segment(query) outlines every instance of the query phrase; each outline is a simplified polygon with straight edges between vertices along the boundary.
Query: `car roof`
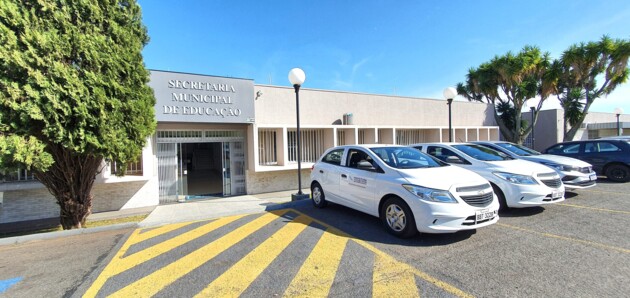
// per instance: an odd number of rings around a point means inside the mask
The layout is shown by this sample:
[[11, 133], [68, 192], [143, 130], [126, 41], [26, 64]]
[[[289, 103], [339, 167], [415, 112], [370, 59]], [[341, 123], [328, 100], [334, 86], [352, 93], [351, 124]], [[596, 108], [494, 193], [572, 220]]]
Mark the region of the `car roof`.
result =
[[430, 143], [418, 143], [407, 145], [410, 146], [418, 146], [437, 145], [449, 146], [458, 145], [472, 145], [475, 143], [469, 142], [432, 142]]

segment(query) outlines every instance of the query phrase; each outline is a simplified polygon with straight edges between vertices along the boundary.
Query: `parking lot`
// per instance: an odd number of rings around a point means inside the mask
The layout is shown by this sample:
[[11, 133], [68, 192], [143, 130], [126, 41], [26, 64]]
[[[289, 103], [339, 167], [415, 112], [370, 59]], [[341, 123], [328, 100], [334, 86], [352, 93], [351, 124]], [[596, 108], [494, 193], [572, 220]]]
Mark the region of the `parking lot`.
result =
[[365, 241], [435, 278], [474, 296], [483, 297], [543, 296], [556, 297], [622, 297], [630, 293], [630, 218], [630, 183], [614, 183], [600, 177], [597, 187], [566, 193], [567, 201], [541, 208], [515, 209], [502, 213], [498, 224], [471, 232], [441, 235], [421, 235], [415, 238], [402, 240], [386, 235], [378, 220], [341, 206], [334, 206], [321, 210], [305, 208], [304, 212]]
[[[18, 276], [24, 279], [4, 294], [11, 296], [38, 296], [43, 292], [69, 296], [174, 296], [185, 297], [215, 293], [254, 297], [280, 295], [339, 296], [382, 296], [388, 293], [405, 296], [452, 297], [625, 297], [630, 290], [630, 236], [628, 226], [630, 219], [630, 183], [618, 184], [601, 179], [596, 187], [567, 193], [567, 201], [541, 208], [517, 209], [502, 213], [498, 224], [472, 231], [438, 235], [423, 234], [410, 239], [399, 239], [387, 233], [378, 219], [339, 205], [319, 209], [304, 201], [285, 209], [255, 214], [245, 214], [196, 222], [183, 223], [106, 235], [98, 233], [2, 247], [2, 253], [13, 257], [1, 260], [0, 268], [8, 268], [0, 280]], [[77, 259], [64, 248], [56, 248], [67, 242], [80, 246], [96, 244], [95, 239], [99, 239], [99, 250]], [[73, 276], [60, 283], [59, 276]], [[51, 264], [52, 259], [67, 265]]]

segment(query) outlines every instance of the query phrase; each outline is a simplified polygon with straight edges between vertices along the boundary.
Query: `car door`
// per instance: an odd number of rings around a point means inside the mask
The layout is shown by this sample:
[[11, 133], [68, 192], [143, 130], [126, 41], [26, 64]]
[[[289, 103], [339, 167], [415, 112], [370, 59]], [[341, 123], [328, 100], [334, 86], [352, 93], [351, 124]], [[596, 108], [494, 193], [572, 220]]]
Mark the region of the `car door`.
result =
[[318, 172], [319, 180], [323, 190], [328, 199], [334, 202], [339, 200], [339, 186], [342, 164], [342, 159], [344, 152], [344, 148], [340, 148], [331, 151], [325, 154], [314, 170]]
[[373, 166], [374, 162], [372, 157], [364, 150], [357, 148], [352, 148], [347, 151], [346, 165], [341, 168], [339, 190], [340, 196], [347, 200], [349, 208], [350, 207], [370, 214], [371, 207], [375, 201], [378, 184], [378, 173]]
[[593, 141], [589, 142], [585, 142], [579, 155], [579, 159], [589, 163], [593, 166], [593, 168], [597, 173], [602, 174], [603, 167], [614, 158], [615, 155], [621, 153], [622, 149], [610, 142], [604, 141]]

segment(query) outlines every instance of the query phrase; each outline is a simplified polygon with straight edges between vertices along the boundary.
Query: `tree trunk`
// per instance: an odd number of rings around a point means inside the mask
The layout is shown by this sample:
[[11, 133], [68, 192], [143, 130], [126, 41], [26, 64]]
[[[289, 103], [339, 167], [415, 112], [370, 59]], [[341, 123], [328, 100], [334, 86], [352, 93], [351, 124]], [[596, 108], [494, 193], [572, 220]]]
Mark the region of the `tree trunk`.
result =
[[56, 162], [45, 172], [36, 172], [35, 175], [40, 182], [45, 185], [51, 194], [55, 197], [60, 208], [60, 223], [64, 230], [84, 227], [87, 217], [91, 214], [92, 200], [92, 189], [96, 176], [101, 170], [102, 157], [92, 155], [73, 152], [69, 149], [55, 144], [50, 144], [48, 147]]

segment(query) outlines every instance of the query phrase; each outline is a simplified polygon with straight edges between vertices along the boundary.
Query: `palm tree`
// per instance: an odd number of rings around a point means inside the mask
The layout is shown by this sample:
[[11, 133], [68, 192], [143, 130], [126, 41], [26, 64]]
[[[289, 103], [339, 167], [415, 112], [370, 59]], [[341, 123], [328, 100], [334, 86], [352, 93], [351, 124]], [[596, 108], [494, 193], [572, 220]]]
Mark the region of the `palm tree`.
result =
[[[630, 54], [630, 41], [619, 39], [614, 40], [604, 35], [600, 41], [573, 45], [565, 51], [559, 61], [554, 62], [554, 67], [558, 73], [559, 81], [555, 92], [565, 111], [564, 141], [568, 141], [573, 139], [588, 113], [590, 107], [597, 98], [609, 94], [618, 86], [626, 81], [629, 75], [628, 62]], [[598, 84], [599, 79], [602, 83]], [[565, 124], [569, 123], [570, 127]]]
[[[458, 94], [465, 96], [470, 101], [486, 102], [493, 105], [495, 119], [503, 136], [506, 140], [520, 144], [531, 131], [543, 102], [555, 89], [556, 77], [547, 74], [551, 64], [548, 53], [542, 53], [537, 47], [525, 46], [517, 55], [510, 52], [502, 56], [496, 56], [489, 62], [483, 63], [477, 68], [471, 68], [467, 74], [466, 81], [457, 85]], [[534, 115], [534, 123], [527, 124], [521, 121], [521, 110], [526, 100], [538, 96], [540, 100]]]

